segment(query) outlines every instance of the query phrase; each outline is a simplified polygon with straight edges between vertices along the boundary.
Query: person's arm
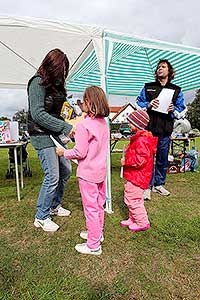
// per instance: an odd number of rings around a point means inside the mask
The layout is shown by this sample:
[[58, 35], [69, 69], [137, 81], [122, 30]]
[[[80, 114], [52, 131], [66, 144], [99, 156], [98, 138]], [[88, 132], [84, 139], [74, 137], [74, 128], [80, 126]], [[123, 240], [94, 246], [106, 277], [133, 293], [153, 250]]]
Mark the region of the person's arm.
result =
[[69, 134], [72, 128], [72, 126], [64, 121], [65, 120], [60, 120], [54, 117], [47, 112], [45, 111], [44, 107], [45, 91], [44, 87], [40, 85], [41, 79], [40, 77], [35, 77], [37, 78], [34, 78], [30, 85], [29, 90], [29, 98], [30, 112], [33, 119], [36, 123], [45, 128], [56, 133], [63, 133], [67, 135]]
[[141, 91], [139, 96], [137, 97], [136, 102], [136, 107], [139, 109], [151, 109], [152, 107], [157, 108], [159, 105], [159, 100], [157, 98], [153, 99], [150, 103], [147, 101], [145, 92], [145, 88], [144, 87]]
[[138, 138], [136, 146], [135, 155], [131, 155], [131, 148], [127, 149], [127, 154], [125, 157], [125, 166], [130, 166], [136, 168], [141, 168], [148, 163], [150, 154], [149, 148], [146, 145], [145, 141], [143, 137], [139, 138]]
[[136, 101], [136, 105], [138, 109], [148, 109], [149, 102], [146, 100], [145, 89], [146, 88], [143, 88], [140, 93], [141, 94], [137, 97]]
[[77, 159], [79, 160], [84, 158], [87, 156], [89, 144], [88, 139], [89, 141], [89, 133], [87, 129], [81, 124], [77, 124], [76, 130], [75, 133], [75, 141], [76, 141], [75, 145], [73, 149], [65, 149], [64, 151], [60, 151], [59, 148], [56, 151], [57, 154], [61, 156], [64, 155], [65, 158], [68, 159]]
[[175, 104], [172, 103], [169, 105], [168, 112], [173, 113], [173, 116], [177, 119], [184, 118], [187, 111], [187, 108], [185, 104], [183, 95], [182, 91], [180, 91], [176, 100]]
[[175, 111], [179, 112], [180, 114], [186, 107], [183, 94], [182, 91], [180, 91], [176, 100], [175, 106], [174, 107]]

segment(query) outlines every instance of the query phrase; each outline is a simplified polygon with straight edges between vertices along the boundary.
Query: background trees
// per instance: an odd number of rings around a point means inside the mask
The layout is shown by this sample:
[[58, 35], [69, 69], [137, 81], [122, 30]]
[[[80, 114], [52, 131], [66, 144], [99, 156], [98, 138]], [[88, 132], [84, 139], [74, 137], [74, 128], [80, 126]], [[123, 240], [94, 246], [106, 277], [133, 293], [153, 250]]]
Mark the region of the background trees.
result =
[[20, 111], [16, 112], [13, 116], [13, 121], [17, 121], [22, 124], [26, 124], [27, 122], [28, 113], [23, 109]]
[[187, 118], [190, 122], [193, 129], [196, 128], [199, 130], [200, 130], [200, 89], [198, 90], [197, 91], [193, 102], [187, 105], [188, 109], [187, 116]]

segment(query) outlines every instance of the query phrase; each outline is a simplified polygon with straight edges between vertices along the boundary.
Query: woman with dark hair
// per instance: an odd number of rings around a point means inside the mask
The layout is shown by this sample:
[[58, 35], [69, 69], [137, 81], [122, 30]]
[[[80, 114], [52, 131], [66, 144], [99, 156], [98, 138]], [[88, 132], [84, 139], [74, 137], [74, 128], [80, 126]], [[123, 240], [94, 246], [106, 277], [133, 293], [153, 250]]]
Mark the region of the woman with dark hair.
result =
[[28, 94], [29, 111], [28, 112], [28, 130], [31, 140], [32, 145], [37, 151], [44, 173], [44, 180], [42, 184], [37, 203], [37, 212], [35, 217], [34, 226], [38, 228], [42, 228], [45, 231], [56, 231], [59, 227], [56, 223], [51, 220], [50, 215], [67, 216], [70, 214], [70, 210], [64, 209], [61, 205], [62, 199], [67, 181], [71, 174], [71, 165], [70, 161], [56, 155], [55, 150], [55, 146], [49, 135], [52, 135], [59, 140], [59, 135], [69, 135], [72, 129], [72, 126], [64, 121], [60, 115], [62, 106], [66, 99], [65, 81], [69, 70], [69, 62], [67, 57], [60, 49], [53, 49], [47, 54], [37, 72], [29, 81], [27, 90]]

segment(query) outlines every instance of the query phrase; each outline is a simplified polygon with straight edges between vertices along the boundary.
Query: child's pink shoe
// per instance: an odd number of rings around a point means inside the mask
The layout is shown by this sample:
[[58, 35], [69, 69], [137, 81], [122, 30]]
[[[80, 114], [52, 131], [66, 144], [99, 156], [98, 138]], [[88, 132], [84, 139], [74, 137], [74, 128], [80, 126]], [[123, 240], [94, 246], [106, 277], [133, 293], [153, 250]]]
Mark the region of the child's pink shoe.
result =
[[143, 231], [144, 231], [150, 228], [150, 224], [149, 223], [144, 226], [142, 226], [142, 227], [137, 225], [137, 224], [134, 223], [134, 224], [129, 225], [129, 230], [136, 232]]
[[133, 222], [129, 217], [129, 219], [121, 221], [120, 224], [120, 226], [125, 227], [125, 226], [129, 226], [133, 224]]

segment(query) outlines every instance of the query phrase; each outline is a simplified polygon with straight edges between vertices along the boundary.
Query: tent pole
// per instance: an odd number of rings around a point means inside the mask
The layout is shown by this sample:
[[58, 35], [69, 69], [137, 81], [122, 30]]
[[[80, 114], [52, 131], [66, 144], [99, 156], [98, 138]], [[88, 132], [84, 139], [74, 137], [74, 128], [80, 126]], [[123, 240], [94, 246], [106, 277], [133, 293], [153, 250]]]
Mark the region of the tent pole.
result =
[[[110, 139], [108, 145], [107, 164], [107, 168], [106, 187], [106, 204], [105, 211], [110, 214], [113, 213], [112, 207], [111, 188], [111, 158], [110, 143]], [[105, 52], [105, 40], [103, 36], [102, 40], [103, 48], [102, 46], [103, 58], [102, 67], [100, 68], [101, 72], [101, 86], [104, 91], [105, 91], [106, 95], [108, 95], [107, 91], [107, 87], [106, 74], [107, 64]], [[109, 128], [110, 128], [110, 121], [108, 116], [107, 120]]]
[[[105, 211], [110, 214], [113, 213], [112, 206], [111, 189], [111, 157], [110, 144], [110, 140], [108, 146], [107, 163], [107, 170], [106, 187], [106, 206]], [[110, 128], [109, 119], [110, 118], [107, 118], [107, 120]]]

